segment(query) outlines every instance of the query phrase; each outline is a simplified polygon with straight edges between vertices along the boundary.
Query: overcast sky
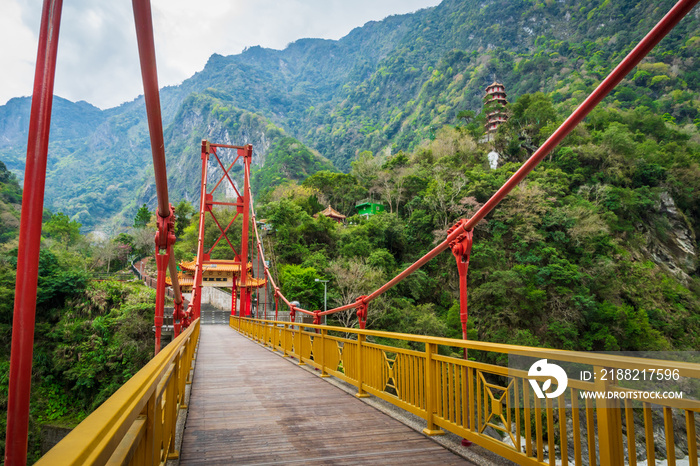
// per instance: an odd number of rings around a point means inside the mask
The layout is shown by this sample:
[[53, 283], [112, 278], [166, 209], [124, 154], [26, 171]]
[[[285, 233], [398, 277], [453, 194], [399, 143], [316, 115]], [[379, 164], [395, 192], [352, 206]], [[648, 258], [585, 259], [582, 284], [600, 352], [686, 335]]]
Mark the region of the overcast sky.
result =
[[[245, 47], [257, 45], [280, 50], [301, 37], [340, 39], [354, 28], [372, 20], [380, 20], [390, 15], [407, 13], [439, 4], [439, 0], [152, 0], [152, 5], [160, 87], [177, 84], [202, 69], [211, 53], [227, 55], [240, 53]], [[143, 93], [139, 67], [132, 8], [130, 0], [63, 0], [63, 6], [54, 94], [74, 101], [85, 100], [101, 108], [114, 107]], [[11, 98], [31, 95], [42, 6], [42, 0], [0, 0], [0, 106]]]

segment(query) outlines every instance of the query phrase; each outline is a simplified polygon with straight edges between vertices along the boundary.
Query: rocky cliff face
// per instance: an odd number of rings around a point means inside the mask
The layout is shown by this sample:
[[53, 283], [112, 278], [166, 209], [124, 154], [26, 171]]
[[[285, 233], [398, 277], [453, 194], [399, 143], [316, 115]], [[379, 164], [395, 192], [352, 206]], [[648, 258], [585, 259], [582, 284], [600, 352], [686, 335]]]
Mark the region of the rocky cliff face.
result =
[[[166, 153], [168, 157], [169, 177], [173, 203], [180, 199], [186, 200], [194, 205], [198, 204], [200, 195], [201, 151], [201, 140], [205, 139], [212, 143], [242, 146], [248, 144], [253, 144], [252, 168], [261, 168], [265, 162], [270, 147], [285, 133], [266, 119], [258, 115], [224, 105], [217, 99], [207, 95], [197, 94], [189, 97], [184, 103], [172, 123], [165, 131]], [[152, 179], [146, 178], [144, 189], [139, 192], [137, 203], [155, 204], [155, 192]], [[208, 171], [208, 182], [210, 191], [223, 175], [224, 171], [212, 155]], [[225, 169], [234, 161], [237, 155], [236, 150], [226, 149], [218, 149], [217, 154]], [[231, 169], [230, 176], [242, 192], [242, 164], [238, 163]], [[223, 191], [229, 198], [235, 196], [235, 192], [226, 181], [217, 192]]]
[[689, 275], [695, 272], [698, 265], [696, 243], [696, 237], [689, 223], [683, 214], [679, 210], [670, 194], [666, 192], [662, 192], [652, 214], [653, 225], [647, 224], [641, 226], [647, 244], [642, 250], [646, 256], [681, 280], [686, 286], [690, 279]]

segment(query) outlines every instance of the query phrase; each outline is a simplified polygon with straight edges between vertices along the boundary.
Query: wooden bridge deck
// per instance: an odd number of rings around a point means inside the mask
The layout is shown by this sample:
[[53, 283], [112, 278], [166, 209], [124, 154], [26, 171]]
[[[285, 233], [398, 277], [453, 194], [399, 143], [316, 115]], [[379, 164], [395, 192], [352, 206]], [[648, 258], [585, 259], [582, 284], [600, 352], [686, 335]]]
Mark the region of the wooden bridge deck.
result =
[[211, 464], [383, 464], [468, 464], [464, 459], [450, 452], [428, 438], [343, 391], [243, 337], [225, 325], [202, 325], [195, 372], [180, 457], [182, 465]]

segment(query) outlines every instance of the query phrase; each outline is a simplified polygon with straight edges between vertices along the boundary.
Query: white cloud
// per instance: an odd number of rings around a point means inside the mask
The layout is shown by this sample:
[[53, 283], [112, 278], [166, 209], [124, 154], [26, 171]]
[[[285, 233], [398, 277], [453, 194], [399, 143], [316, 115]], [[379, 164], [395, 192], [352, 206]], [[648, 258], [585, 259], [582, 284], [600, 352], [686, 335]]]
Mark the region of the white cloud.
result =
[[[227, 55], [240, 53], [245, 47], [256, 45], [279, 49], [300, 38], [313, 37], [339, 39], [355, 28], [371, 20], [380, 20], [389, 15], [406, 13], [437, 4], [438, 0], [250, 0], [152, 0], [156, 52], [158, 63], [159, 82], [161, 86], [178, 84], [202, 68], [212, 53]], [[84, 100], [103, 108], [113, 107], [142, 93], [142, 88], [131, 1], [114, 1], [72, 0], [63, 4], [55, 87], [56, 94], [74, 101]], [[42, 2], [38, 0], [0, 0], [0, 43], [12, 45], [0, 47], [0, 104], [4, 104], [9, 98], [31, 94]]]
[[0, 48], [0, 103], [5, 103], [10, 97], [25, 95], [31, 93], [37, 49], [37, 40], [36, 31], [38, 31], [40, 18], [36, 19], [36, 24], [25, 25], [22, 20], [22, 10], [18, 2], [9, 0], [2, 0], [2, 6], [0, 16], [0, 44], [4, 44]]

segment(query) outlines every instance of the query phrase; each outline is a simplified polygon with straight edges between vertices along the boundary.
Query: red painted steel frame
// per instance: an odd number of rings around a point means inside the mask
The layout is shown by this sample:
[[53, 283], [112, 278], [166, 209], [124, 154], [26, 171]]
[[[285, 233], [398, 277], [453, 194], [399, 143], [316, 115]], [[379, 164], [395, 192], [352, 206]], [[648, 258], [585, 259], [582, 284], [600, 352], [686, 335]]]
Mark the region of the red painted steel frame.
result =
[[36, 302], [41, 231], [47, 160], [56, 60], [62, 5], [62, 0], [45, 0], [43, 6], [31, 109], [19, 238], [11, 351], [5, 455], [4, 460], [6, 465], [26, 465], [28, 425]]
[[246, 316], [250, 315], [251, 290], [246, 287], [247, 275], [248, 250], [250, 203], [250, 166], [252, 158], [252, 145], [248, 145], [243, 149], [239, 149], [239, 155], [242, 155], [244, 159], [244, 186], [243, 207], [243, 220], [241, 240], [241, 260], [240, 291], [241, 308], [239, 314]]
[[[241, 265], [240, 278], [240, 296], [236, 292], [235, 273], [233, 278], [232, 289], [232, 315], [235, 314], [237, 301], [239, 308], [239, 315], [247, 316], [250, 312], [250, 302], [252, 294], [246, 287], [248, 252], [248, 240], [250, 197], [250, 166], [252, 158], [252, 145], [236, 146], [210, 143], [203, 139], [202, 144], [202, 170], [199, 236], [198, 250], [193, 292], [193, 300], [201, 304], [201, 286], [204, 261], [222, 237], [225, 238], [230, 248]], [[209, 207], [216, 204], [234, 206], [242, 209], [243, 222], [241, 238], [241, 249], [240, 256], [225, 234], [239, 214], [236, 213], [224, 230]], [[244, 194], [242, 197], [228, 174], [233, 164], [226, 170], [216, 152], [217, 148], [237, 149], [237, 155], [233, 163], [242, 157], [244, 168]], [[239, 199], [237, 203], [213, 202], [213, 194], [224, 179], [227, 179], [237, 194]], [[207, 254], [203, 253], [204, 243], [205, 219], [207, 210], [221, 233]], [[207, 192], [207, 170], [210, 154], [214, 154], [219, 165], [225, 173], [210, 192]]]
[[197, 252], [194, 281], [193, 286], [193, 306], [195, 314], [194, 319], [199, 318], [201, 307], [202, 279], [204, 255], [204, 237], [206, 209], [207, 181], [207, 169], [209, 157], [209, 143], [203, 139], [201, 149], [201, 158], [202, 162], [201, 177], [201, 185], [199, 219], [198, 246]]
[[214, 188], [212, 192], [216, 190], [223, 179], [227, 179], [232, 187], [236, 193], [239, 198], [241, 196], [229, 175], [230, 170], [241, 155], [239, 154], [230, 166], [229, 169], [225, 169], [225, 168], [221, 162], [215, 149], [216, 147], [220, 147], [214, 144], [210, 147], [214, 148], [213, 153], [219, 165], [224, 172], [221, 179]]
[[[221, 238], [225, 238], [230, 248], [234, 253], [236, 258], [240, 257], [229, 239], [226, 234], [230, 227], [238, 216], [238, 213], [233, 217], [225, 229], [222, 228], [212, 210], [208, 210], [210, 214], [218, 229], [222, 232], [212, 246], [208, 250], [207, 254], [211, 254], [211, 253], [216, 246], [220, 242]], [[225, 204], [231, 205], [229, 202]]]

